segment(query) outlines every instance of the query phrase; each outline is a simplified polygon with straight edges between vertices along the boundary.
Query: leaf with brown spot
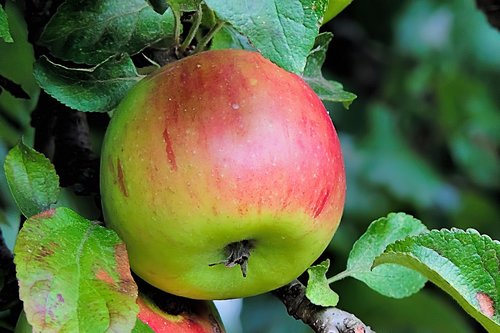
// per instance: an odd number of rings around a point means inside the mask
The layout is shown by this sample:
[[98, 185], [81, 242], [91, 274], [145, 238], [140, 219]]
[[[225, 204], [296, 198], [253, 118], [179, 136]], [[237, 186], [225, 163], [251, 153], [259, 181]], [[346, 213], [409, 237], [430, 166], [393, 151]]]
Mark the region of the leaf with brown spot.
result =
[[465, 230], [454, 229], [448, 230], [442, 229], [407, 238], [389, 245], [384, 253], [375, 260], [375, 265], [387, 263], [399, 264], [418, 271], [450, 295], [472, 316], [490, 332], [500, 332], [500, 242], [471, 229]]
[[131, 276], [125, 246], [114, 232], [83, 218], [68, 208], [58, 208], [33, 216], [27, 220], [19, 234], [14, 250], [17, 275], [19, 282], [20, 294], [28, 320], [33, 325], [34, 331], [53, 332], [103, 332], [107, 331], [120, 332], [130, 331], [134, 326], [138, 309], [135, 301], [137, 297], [137, 287]]

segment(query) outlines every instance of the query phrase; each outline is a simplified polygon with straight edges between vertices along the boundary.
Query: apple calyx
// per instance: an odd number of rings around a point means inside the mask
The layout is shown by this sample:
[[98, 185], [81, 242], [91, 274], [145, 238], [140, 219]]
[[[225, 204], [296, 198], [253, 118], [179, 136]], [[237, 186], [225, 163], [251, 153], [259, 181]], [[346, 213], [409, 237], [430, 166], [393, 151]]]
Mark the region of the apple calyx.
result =
[[254, 248], [253, 241], [249, 240], [243, 240], [241, 241], [235, 242], [228, 244], [224, 249], [225, 254], [226, 252], [227, 258], [219, 262], [209, 264], [209, 266], [213, 266], [221, 264], [224, 264], [224, 266], [230, 268], [240, 264], [240, 266], [243, 277], [246, 277], [247, 273], [248, 262], [252, 248]]

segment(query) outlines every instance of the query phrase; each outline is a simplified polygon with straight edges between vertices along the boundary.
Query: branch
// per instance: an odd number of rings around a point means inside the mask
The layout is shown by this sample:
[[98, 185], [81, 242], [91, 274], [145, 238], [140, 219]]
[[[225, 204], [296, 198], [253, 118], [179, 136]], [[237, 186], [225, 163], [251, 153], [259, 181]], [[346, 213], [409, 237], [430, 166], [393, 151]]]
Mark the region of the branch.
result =
[[53, 161], [61, 181], [61, 186], [66, 187], [71, 187], [76, 194], [81, 195], [99, 195], [99, 158], [92, 150], [86, 114], [61, 106], [57, 113], [56, 123], [54, 127], [55, 149]]
[[290, 283], [278, 289], [273, 291], [273, 294], [283, 302], [287, 309], [288, 313], [296, 319], [300, 319], [306, 324], [313, 328], [316, 333], [376, 333], [363, 323], [356, 317], [349, 313], [334, 307], [323, 307], [312, 304], [305, 296], [305, 286], [296, 279]]
[[11, 308], [20, 302], [19, 299], [16, 275], [15, 274], [15, 266], [13, 261], [13, 257], [11, 252], [8, 248], [4, 241], [1, 230], [0, 231], [0, 276], [4, 275], [3, 276], [3, 285], [0, 285], [0, 311], [4, 311]]
[[[63, 187], [71, 187], [76, 194], [83, 195], [92, 194], [96, 196], [99, 194], [98, 176], [99, 172], [99, 157], [92, 151], [86, 115], [68, 108], [51, 97], [42, 90], [36, 107], [31, 116], [31, 125], [35, 129], [34, 148], [53, 161]], [[45, 49], [38, 46], [36, 42], [44, 27], [63, 0], [30, 0], [26, 2], [25, 18], [29, 25], [28, 39], [33, 44], [36, 57], [45, 53]]]
[[500, 0], [476, 0], [476, 4], [479, 9], [484, 12], [490, 24], [500, 30]]
[[34, 148], [45, 155], [53, 161], [63, 187], [71, 187], [77, 195], [99, 195], [99, 158], [92, 150], [86, 114], [70, 109], [55, 100], [42, 91], [36, 108], [31, 114], [31, 124], [35, 129]]

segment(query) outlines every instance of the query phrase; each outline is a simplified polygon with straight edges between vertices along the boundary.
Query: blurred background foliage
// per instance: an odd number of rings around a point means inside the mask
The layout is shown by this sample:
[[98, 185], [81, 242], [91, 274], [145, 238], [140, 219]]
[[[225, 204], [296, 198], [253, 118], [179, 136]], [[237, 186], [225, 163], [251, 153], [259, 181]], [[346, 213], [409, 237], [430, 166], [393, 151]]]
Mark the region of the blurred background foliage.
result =
[[[331, 274], [343, 270], [352, 244], [364, 232], [371, 221], [392, 211], [404, 211], [420, 219], [430, 228], [473, 228], [500, 240], [500, 32], [489, 26], [483, 14], [477, 10], [473, 0], [381, 0], [366, 2], [357, 0], [321, 29], [335, 33], [324, 68], [325, 76], [342, 82], [347, 90], [357, 94], [358, 98], [347, 112], [338, 105], [327, 105], [342, 141], [348, 180], [347, 200], [343, 221], [333, 241], [324, 256], [333, 259]], [[336, 282], [332, 287], [340, 294], [340, 307], [355, 314], [379, 332], [478, 332], [482, 330], [447, 295], [430, 285], [418, 294], [403, 300], [390, 299], [381, 296], [354, 280]], [[4, 91], [0, 96], [0, 160], [2, 164], [7, 151], [23, 134], [25, 142], [31, 143], [32, 135], [29, 125], [29, 114], [36, 103], [39, 91], [32, 77], [33, 50], [26, 40], [26, 29], [22, 17], [8, 1], [6, 9], [15, 44], [7, 44], [0, 40], [0, 74], [22, 85], [32, 98], [28, 100], [16, 99]], [[294, 333], [311, 332], [308, 328], [288, 316], [282, 304], [269, 295], [244, 299], [240, 316], [234, 315], [226, 322], [229, 333]], [[13, 245], [20, 218], [11, 198], [2, 172], [0, 176], [0, 226], [9, 246]], [[80, 211], [88, 218], [96, 218], [92, 206], [64, 190], [62, 201]], [[95, 132], [97, 148], [102, 127]], [[229, 306], [233, 309], [242, 305], [232, 301]]]

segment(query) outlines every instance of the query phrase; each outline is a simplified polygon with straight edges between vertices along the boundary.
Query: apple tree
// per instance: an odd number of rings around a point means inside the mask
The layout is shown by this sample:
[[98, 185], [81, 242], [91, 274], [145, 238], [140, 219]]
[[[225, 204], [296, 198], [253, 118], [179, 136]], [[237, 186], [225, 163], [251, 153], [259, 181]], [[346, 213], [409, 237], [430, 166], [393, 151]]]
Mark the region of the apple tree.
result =
[[[7, 208], [0, 218], [10, 222], [0, 227], [0, 330], [10, 332], [225, 332], [225, 327], [212, 301], [239, 298], [250, 304], [257, 294], [282, 304], [280, 311], [302, 322], [302, 332], [373, 332], [379, 328], [353, 310], [341, 310], [346, 299], [379, 307], [374, 294], [393, 299], [414, 299], [430, 288], [456, 302], [477, 326], [489, 332], [500, 332], [500, 242], [477, 229], [473, 216], [464, 223], [435, 225], [432, 221], [441, 211], [456, 212], [467, 204], [451, 206], [455, 194], [470, 187], [485, 198], [500, 197], [500, 120], [498, 113], [482, 111], [495, 104], [488, 91], [456, 77], [431, 56], [440, 51], [449, 13], [428, 0], [407, 8], [414, 18], [430, 11], [437, 31], [422, 31], [423, 45], [402, 20], [399, 39], [401, 48], [444, 72], [436, 79], [431, 68], [413, 72], [395, 61], [385, 91], [398, 91], [387, 103], [367, 103], [366, 81], [348, 90], [325, 71], [332, 53], [347, 50], [335, 45], [337, 30], [341, 39], [364, 40], [340, 13], [352, 1], [328, 0], [182, 0], [4, 1], [0, 5], [0, 126], [4, 161], [0, 203]], [[430, 105], [437, 99], [444, 110], [432, 124], [446, 134], [421, 139], [437, 144], [418, 153], [402, 137], [392, 109], [413, 98], [406, 124], [428, 124], [418, 97], [432, 84], [437, 84]], [[477, 91], [466, 116], [452, 118], [456, 97], [449, 97], [449, 85], [458, 96]], [[494, 26], [500, 26], [494, 1], [478, 1], [473, 11]], [[421, 159], [424, 154], [452, 157], [447, 170], [458, 170], [454, 179], [445, 177], [434, 167], [439, 161]], [[368, 296], [343, 294], [342, 286], [346, 278], [365, 287]], [[362, 142], [344, 134], [343, 124], [367, 130]], [[346, 237], [350, 221], [361, 219], [362, 230], [354, 237]], [[357, 64], [364, 54], [347, 54], [350, 63]], [[355, 104], [366, 106], [366, 126]], [[273, 314], [253, 312], [252, 322]], [[377, 317], [390, 318], [393, 314], [378, 308]], [[347, 8], [371, 8], [377, 5], [356, 3]], [[340, 257], [335, 246], [349, 248]], [[357, 121], [343, 122], [342, 117], [353, 117]], [[363, 77], [370, 71], [353, 71]], [[418, 131], [410, 127], [409, 138]], [[491, 43], [498, 45], [498, 33]]]

